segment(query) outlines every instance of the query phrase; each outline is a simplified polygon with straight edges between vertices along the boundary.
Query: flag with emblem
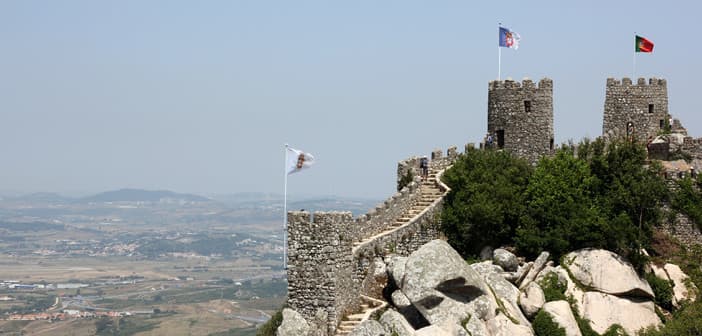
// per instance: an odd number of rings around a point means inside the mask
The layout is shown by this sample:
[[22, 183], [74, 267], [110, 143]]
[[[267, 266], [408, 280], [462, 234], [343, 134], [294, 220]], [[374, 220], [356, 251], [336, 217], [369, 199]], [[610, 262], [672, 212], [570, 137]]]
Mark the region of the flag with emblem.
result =
[[304, 169], [308, 168], [314, 164], [314, 156], [310, 154], [294, 148], [286, 146], [286, 171], [288, 175], [298, 172]]

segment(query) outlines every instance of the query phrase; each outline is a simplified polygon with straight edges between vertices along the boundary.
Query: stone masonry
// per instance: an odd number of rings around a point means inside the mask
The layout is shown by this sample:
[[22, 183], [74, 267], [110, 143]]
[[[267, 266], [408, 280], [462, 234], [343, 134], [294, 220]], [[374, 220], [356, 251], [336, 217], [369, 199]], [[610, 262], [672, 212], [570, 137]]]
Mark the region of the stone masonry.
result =
[[[373, 260], [388, 253], [407, 255], [429, 241], [440, 237], [439, 213], [443, 202], [442, 195], [430, 204], [420, 206], [423, 210], [410, 218], [405, 224], [398, 227], [396, 222], [402, 222], [410, 207], [421, 201], [424, 188], [419, 186], [429, 182], [419, 179], [419, 161], [416, 157], [398, 162], [398, 174], [411, 170], [417, 172], [415, 180], [366, 214], [354, 219], [350, 212], [288, 212], [288, 305], [299, 313], [309, 322], [316, 325], [325, 325], [327, 335], [333, 335], [343, 316], [359, 309], [364, 289], [363, 284]], [[439, 173], [450, 166], [458, 157], [457, 147], [450, 147], [445, 157], [441, 151], [433, 151], [429, 170]], [[448, 190], [437, 175], [435, 182], [438, 189], [445, 194]]]
[[[419, 165], [420, 157], [415, 156], [399, 162], [397, 168], [397, 192], [364, 215], [355, 218], [348, 212], [288, 212], [288, 305], [313, 325], [320, 327], [324, 335], [334, 335], [343, 318], [361, 307], [362, 296], [373, 297], [366, 285], [375, 260], [388, 254], [408, 255], [426, 242], [440, 237], [440, 215], [444, 196], [450, 189], [440, 181], [441, 173], [453, 164], [459, 155], [456, 147], [450, 147], [444, 156], [441, 150], [432, 151], [429, 163], [431, 175], [427, 181], [422, 181]], [[544, 78], [537, 85], [528, 79], [520, 83], [510, 80], [490, 82], [488, 94], [488, 135], [493, 140], [491, 145], [486, 142], [484, 146], [507, 150], [534, 163], [545, 155], [551, 154], [554, 148], [552, 80]], [[642, 78], [634, 86], [628, 77], [620, 81], [609, 78], [607, 82], [603, 127], [603, 136], [607, 139], [627, 136], [633, 140], [644, 141], [658, 133], [670, 119], [665, 79], [650, 79], [648, 83]], [[689, 218], [679, 215], [674, 222], [663, 228], [686, 243], [702, 242], [702, 235]], [[679, 121], [675, 120], [671, 126], [673, 133], [684, 134], [684, 139], [676, 146], [698, 159], [702, 159], [702, 140], [689, 137]], [[409, 173], [413, 178], [408, 181], [402, 179]], [[465, 149], [473, 148], [474, 144], [468, 144]]]
[[520, 83], [510, 80], [489, 82], [488, 97], [488, 137], [492, 137], [492, 148], [510, 150], [514, 155], [524, 158], [533, 163], [537, 162], [542, 156], [550, 154], [554, 147], [553, 106], [553, 83], [551, 79], [543, 78], [537, 85], [527, 78]]
[[667, 83], [665, 79], [650, 78], [648, 84], [644, 78], [639, 78], [635, 85], [630, 78], [624, 78], [620, 81], [608, 77], [606, 85], [606, 92], [604, 108], [603, 129], [603, 135], [607, 138], [629, 138], [645, 143], [650, 137], [654, 137], [669, 124], [670, 117], [668, 107]]

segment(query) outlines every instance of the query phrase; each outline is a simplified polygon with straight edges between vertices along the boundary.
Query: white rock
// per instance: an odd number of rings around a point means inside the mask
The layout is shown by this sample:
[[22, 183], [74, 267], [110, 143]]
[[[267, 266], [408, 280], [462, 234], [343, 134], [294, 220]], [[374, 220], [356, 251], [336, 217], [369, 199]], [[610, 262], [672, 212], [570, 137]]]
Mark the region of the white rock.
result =
[[504, 249], [497, 249], [493, 251], [493, 263], [501, 267], [506, 271], [511, 272], [516, 271], [519, 264], [516, 256], [510, 252]]
[[405, 266], [408, 257], [399, 256], [395, 255], [386, 259], [386, 268], [389, 275], [391, 281], [393, 281], [399, 287], [401, 283], [404, 276]]
[[414, 336], [414, 329], [404, 317], [403, 315], [398, 312], [394, 310], [387, 310], [381, 317], [379, 321], [391, 335], [394, 331], [399, 336]]
[[609, 251], [600, 249], [582, 249], [568, 254], [564, 257], [564, 263], [576, 280], [585, 286], [597, 291], [610, 294], [622, 296], [634, 296], [648, 298], [653, 298], [654, 294], [649, 284], [643, 279], [638, 276], [632, 265], [618, 255]]
[[526, 326], [514, 324], [509, 318], [502, 314], [498, 314], [496, 317], [486, 322], [488, 331], [491, 336], [532, 336], [534, 335], [533, 331], [530, 326]]
[[455, 336], [455, 335], [451, 330], [447, 330], [437, 325], [431, 325], [420, 329], [415, 332], [415, 336]]
[[486, 320], [493, 316], [497, 306], [487, 285], [479, 274], [472, 269], [448, 243], [442, 240], [434, 240], [419, 248], [408, 257], [405, 267], [405, 273], [400, 288], [413, 305], [430, 324], [440, 324], [444, 323], [457, 324], [469, 315], [475, 317]]
[[388, 331], [385, 328], [380, 322], [373, 320], [365, 320], [350, 332], [347, 336], [384, 336], [388, 335]]
[[407, 297], [403, 294], [401, 290], [395, 290], [391, 295], [392, 303], [397, 307], [401, 309], [405, 308], [411, 305], [411, 303]]
[[533, 265], [527, 274], [521, 282], [519, 286], [519, 290], [525, 288], [529, 283], [535, 279], [539, 272], [543, 269], [547, 262], [550, 255], [549, 253], [544, 251], [537, 258], [534, 262]]
[[276, 332], [276, 336], [300, 336], [309, 335], [311, 331], [310, 327], [306, 320], [296, 311], [288, 308], [284, 308], [282, 312], [283, 318], [282, 322]]
[[674, 302], [678, 306], [684, 301], [688, 300], [693, 302], [696, 298], [697, 289], [695, 285], [690, 281], [688, 276], [680, 269], [680, 267], [674, 264], [668, 263], [664, 265], [664, 269], [669, 278], [674, 282], [673, 293], [674, 291]]
[[504, 312], [518, 322], [518, 324], [527, 326], [531, 324], [529, 322], [526, 318], [519, 307], [519, 299], [520, 291], [511, 283], [503, 278], [501, 275], [493, 273], [485, 277], [486, 282], [500, 301], [506, 311]]
[[522, 310], [527, 317], [533, 318], [543, 306], [545, 302], [545, 297], [542, 289], [537, 282], [532, 282], [520, 293], [519, 300], [519, 304]]
[[615, 324], [620, 324], [629, 335], [635, 335], [640, 329], [652, 326], [659, 326], [661, 322], [655, 311], [655, 306], [653, 302], [640, 299], [633, 300], [599, 292], [585, 292], [582, 298], [582, 308], [581, 313], [583, 318], [590, 320], [590, 324], [593, 330], [601, 334], [605, 332], [609, 327]]
[[489, 274], [495, 273], [499, 273], [499, 274], [503, 273], [503, 269], [499, 266], [494, 264], [491, 260], [487, 260], [482, 262], [471, 264], [471, 268], [481, 275], [485, 276]]
[[543, 307], [544, 311], [552, 316], [554, 322], [558, 324], [560, 327], [564, 328], [567, 336], [582, 336], [580, 331], [576, 320], [571, 310], [571, 308], [568, 302], [563, 300], [558, 301], [553, 301], [545, 303]]

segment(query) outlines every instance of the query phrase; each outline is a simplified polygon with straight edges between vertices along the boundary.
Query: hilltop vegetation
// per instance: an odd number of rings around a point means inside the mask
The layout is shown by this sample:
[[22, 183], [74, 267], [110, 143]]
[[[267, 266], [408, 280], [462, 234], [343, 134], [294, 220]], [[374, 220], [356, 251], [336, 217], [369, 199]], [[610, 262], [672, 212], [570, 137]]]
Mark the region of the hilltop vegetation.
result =
[[[698, 288], [702, 288], [702, 246], [684, 247], [654, 232], [658, 223], [671, 219], [676, 211], [687, 215], [702, 229], [702, 176], [677, 180], [671, 190], [667, 187], [659, 163], [646, 163], [646, 150], [641, 144], [621, 142], [606, 145], [601, 139], [594, 141], [583, 141], [577, 147], [577, 154], [570, 145], [559, 149], [554, 156], [541, 159], [536, 166], [531, 167], [524, 161], [501, 151], [472, 150], [462, 156], [444, 175], [443, 180], [453, 189], [447, 196], [442, 218], [442, 228], [452, 246], [466, 258], [474, 258], [484, 246], [514, 246], [520, 254], [531, 257], [544, 250], [551, 252], [556, 259], [568, 251], [588, 247], [607, 249], [626, 256], [640, 272], [648, 259], [639, 253], [642, 247], [652, 252], [656, 263], [672, 262], [679, 264]], [[682, 305], [660, 329], [650, 328], [642, 333], [647, 336], [698, 335], [702, 330], [702, 299]], [[663, 295], [657, 293], [658, 304], [670, 309], [670, 284], [654, 284]], [[542, 329], [553, 335], [562, 333], [546, 321], [540, 321]], [[673, 211], [665, 219], [660, 205], [665, 203], [669, 204]]]
[[628, 256], [637, 265], [639, 247], [648, 247], [652, 228], [661, 218], [660, 205], [670, 197], [658, 165], [646, 165], [646, 150], [636, 143], [620, 142], [607, 145], [601, 140], [580, 142], [576, 154], [571, 146], [563, 146], [554, 156], [541, 159], [535, 167], [504, 152], [473, 150], [462, 156], [442, 178], [452, 189], [446, 199], [446, 205], [442, 215], [443, 230], [450, 242], [465, 257], [476, 255], [484, 245], [514, 245], [523, 256], [532, 257], [546, 249], [557, 257], [568, 251], [586, 247], [604, 248]]

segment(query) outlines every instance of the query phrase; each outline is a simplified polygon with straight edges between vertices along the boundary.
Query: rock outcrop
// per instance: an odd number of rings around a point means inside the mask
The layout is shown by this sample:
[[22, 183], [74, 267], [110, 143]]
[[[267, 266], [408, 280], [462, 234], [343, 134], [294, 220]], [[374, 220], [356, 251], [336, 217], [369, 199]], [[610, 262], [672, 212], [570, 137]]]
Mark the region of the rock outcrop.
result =
[[281, 324], [278, 328], [276, 334], [278, 336], [306, 336], [311, 334], [311, 328], [308, 322], [296, 311], [291, 309], [286, 308], [282, 310], [283, 320]]
[[478, 273], [473, 270], [447, 242], [440, 240], [434, 240], [421, 247], [408, 257], [405, 267], [405, 273], [400, 286], [401, 290], [427, 321], [431, 324], [440, 324], [448, 322], [457, 323], [470, 316], [486, 320], [492, 317], [497, 307], [490, 290]]
[[570, 305], [567, 301], [560, 300], [558, 301], [552, 301], [545, 304], [544, 303], [543, 310], [551, 316], [554, 322], [564, 329], [567, 336], [582, 336], [582, 335], [572, 311]]
[[542, 289], [540, 285], [535, 282], [531, 282], [519, 295], [519, 304], [522, 310], [527, 317], [533, 318], [543, 306], [545, 302], [545, 297]]
[[[355, 336], [385, 336], [395, 334], [399, 336], [455, 335], [490, 336], [534, 335], [530, 321], [541, 310], [550, 315], [555, 323], [564, 328], [567, 336], [583, 336], [575, 318], [575, 312], [590, 322], [591, 329], [601, 334], [618, 324], [630, 335], [635, 335], [640, 329], [661, 324], [652, 299], [653, 295], [650, 285], [636, 273], [631, 265], [618, 255], [605, 250], [587, 249], [572, 252], [565, 256], [563, 265], [554, 266], [547, 252], [542, 252], [535, 262], [527, 262], [502, 249], [495, 250], [492, 259], [468, 265], [449, 244], [441, 240], [434, 240], [424, 245], [407, 257], [393, 256], [374, 260], [372, 277], [375, 283], [367, 288], [380, 297], [381, 292], [393, 290], [390, 296], [393, 307], [383, 313], [378, 321], [365, 320], [348, 335]], [[667, 264], [663, 267], [651, 266], [651, 272], [675, 284], [677, 302], [696, 298], [696, 288], [688, 288], [687, 276], [675, 265]], [[297, 335], [302, 336], [330, 335], [318, 331], [294, 311], [287, 309], [283, 311], [284, 321], [278, 331], [279, 336]], [[565, 287], [565, 295], [573, 298], [573, 306], [565, 300], [546, 302], [542, 280], [550, 274], [556, 274], [559, 283]]]
[[575, 280], [585, 287], [595, 291], [620, 296], [624, 296], [641, 297], [650, 299], [654, 297], [653, 291], [648, 283], [638, 275], [629, 262], [625, 261], [622, 257], [609, 251], [600, 249], [583, 249], [569, 253], [564, 258], [566, 266]]

